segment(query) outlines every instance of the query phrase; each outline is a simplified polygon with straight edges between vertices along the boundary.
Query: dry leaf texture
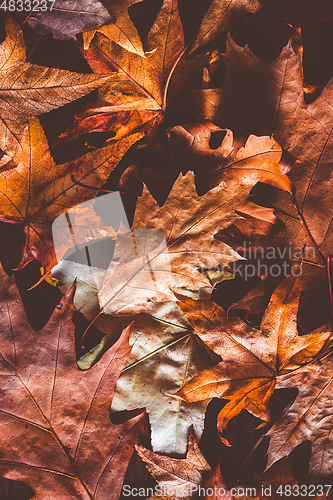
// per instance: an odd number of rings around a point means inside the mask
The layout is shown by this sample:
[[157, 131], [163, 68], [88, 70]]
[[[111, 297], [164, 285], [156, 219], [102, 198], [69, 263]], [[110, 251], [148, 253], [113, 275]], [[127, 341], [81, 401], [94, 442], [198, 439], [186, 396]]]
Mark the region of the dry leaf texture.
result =
[[117, 383], [115, 395], [113, 399], [111, 409], [115, 411], [131, 410], [145, 407], [148, 414], [151, 427], [151, 437], [152, 447], [155, 452], [182, 455], [186, 453], [189, 430], [193, 426], [194, 436], [199, 440], [203, 431], [204, 417], [208, 400], [196, 403], [188, 403], [173, 398], [164, 394], [182, 387], [195, 373], [218, 362], [218, 357], [213, 353], [194, 335], [189, 333], [187, 324], [181, 313], [173, 302], [156, 307], [153, 317], [140, 316], [134, 321], [131, 331], [130, 343], [132, 347], [132, 352], [122, 373]]
[[[37, 119], [32, 119], [29, 123], [25, 141], [22, 145], [22, 152], [17, 167], [0, 172], [0, 189], [1, 219], [9, 223], [24, 223], [25, 231], [25, 244], [19, 266], [22, 266], [35, 257], [40, 260], [46, 270], [50, 269], [56, 262], [52, 236], [52, 222], [67, 209], [78, 204], [84, 200], [91, 198], [92, 192], [88, 186], [101, 186], [124, 153], [134, 142], [140, 138], [140, 134], [135, 134], [112, 145], [88, 154], [77, 160], [61, 165], [56, 165], [51, 156], [43, 129]], [[71, 176], [74, 172], [76, 181], [83, 181], [86, 188], [73, 183]]]
[[6, 39], [0, 46], [0, 95], [1, 99], [0, 110], [0, 148], [6, 153], [6, 157], [2, 158], [1, 165], [10, 160], [17, 161], [22, 149], [28, 119], [49, 111], [81, 97], [105, 82], [107, 77], [100, 75], [84, 75], [54, 68], [48, 68], [31, 64], [26, 61], [26, 54], [22, 31], [11, 17], [6, 20]]
[[1, 424], [1, 472], [10, 478], [23, 480], [33, 488], [36, 500], [67, 498], [65, 500], [118, 498], [126, 470], [140, 426], [141, 415], [120, 426], [114, 426], [109, 420], [109, 407], [117, 377], [121, 371], [130, 352], [128, 342], [129, 328], [98, 365], [88, 372], [81, 372], [76, 368], [74, 346], [74, 326], [71, 320], [73, 312], [70, 295], [63, 299], [46, 326], [39, 332], [34, 332], [21, 311], [20, 298], [13, 278], [9, 278], [1, 272], [1, 339], [1, 363], [2, 393], [0, 414]]
[[309, 469], [311, 476], [318, 481], [318, 479], [330, 476], [332, 472], [331, 466], [333, 459], [332, 434], [332, 371], [333, 365], [331, 356], [315, 364], [315, 368], [307, 373], [297, 373], [282, 377], [278, 381], [277, 388], [288, 388], [295, 387], [299, 390], [295, 401], [282, 417], [267, 434], [270, 438], [267, 468], [281, 458], [290, 454], [297, 445], [307, 440], [312, 442], [312, 451]]
[[145, 57], [141, 41], [138, 33], [128, 13], [128, 7], [142, 0], [104, 0], [103, 3], [107, 8], [112, 17], [112, 22], [104, 26], [97, 29], [90, 29], [83, 33], [84, 48], [87, 49], [96, 32], [99, 32], [105, 35], [115, 43], [127, 50], [142, 57]]
[[150, 472], [159, 484], [160, 488], [165, 495], [178, 498], [188, 498], [192, 496], [193, 490], [197, 485], [201, 483], [202, 477], [202, 473], [211, 469], [201, 452], [198, 446], [193, 434], [191, 434], [189, 440], [188, 451], [185, 459], [175, 459], [164, 456], [158, 455], [146, 449], [140, 444], [136, 444], [136, 450]]
[[29, 17], [28, 22], [31, 27], [36, 31], [40, 33], [51, 33], [55, 39], [66, 40], [75, 39], [76, 34], [84, 30], [108, 23], [113, 19], [107, 10], [99, 0], [56, 0], [51, 10], [41, 11], [33, 11]]
[[330, 333], [309, 334], [302, 337], [298, 336], [296, 319], [300, 292], [300, 280], [291, 275], [275, 291], [261, 323], [260, 331], [249, 327], [239, 319], [228, 317], [222, 308], [212, 302], [205, 300], [195, 301], [180, 294], [176, 294], [183, 302], [178, 303], [197, 335], [224, 360], [214, 367], [199, 373], [176, 394], [189, 402], [214, 397], [225, 397], [231, 400], [221, 411], [218, 418], [218, 428], [221, 435], [229, 420], [245, 408], [254, 415], [264, 420], [269, 420], [267, 404], [274, 390], [277, 375], [290, 372], [311, 361], [314, 357], [326, 344], [330, 337]]

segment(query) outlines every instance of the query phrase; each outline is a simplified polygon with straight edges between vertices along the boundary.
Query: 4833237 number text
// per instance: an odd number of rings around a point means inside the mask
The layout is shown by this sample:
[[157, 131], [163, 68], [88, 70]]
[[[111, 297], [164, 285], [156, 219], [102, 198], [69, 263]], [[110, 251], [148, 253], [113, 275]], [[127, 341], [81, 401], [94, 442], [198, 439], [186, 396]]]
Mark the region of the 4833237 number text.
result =
[[280, 485], [276, 491], [276, 494], [281, 496], [290, 497], [296, 496], [313, 497], [324, 495], [327, 497], [332, 485]]
[[56, 0], [3, 0], [0, 5], [0, 9], [5, 11], [16, 12], [47, 11], [47, 10], [52, 11], [54, 5]]

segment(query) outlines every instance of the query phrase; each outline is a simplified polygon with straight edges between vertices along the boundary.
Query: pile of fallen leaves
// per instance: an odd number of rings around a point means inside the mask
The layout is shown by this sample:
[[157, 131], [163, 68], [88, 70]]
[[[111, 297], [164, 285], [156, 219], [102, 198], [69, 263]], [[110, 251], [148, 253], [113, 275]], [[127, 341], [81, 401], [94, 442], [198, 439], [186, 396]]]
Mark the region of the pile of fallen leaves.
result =
[[0, 500], [46, 499], [202, 498], [211, 499], [331, 497], [333, 450], [332, 434], [333, 316], [332, 250], [333, 81], [321, 74], [306, 50], [311, 32], [332, 30], [333, 8], [329, 1], [212, 0], [201, 1], [175, 0], [55, 0], [46, 9], [26, 10], [31, 2], [1, 3], [3, 37], [0, 46], [0, 334], [1, 338], [0, 435]]

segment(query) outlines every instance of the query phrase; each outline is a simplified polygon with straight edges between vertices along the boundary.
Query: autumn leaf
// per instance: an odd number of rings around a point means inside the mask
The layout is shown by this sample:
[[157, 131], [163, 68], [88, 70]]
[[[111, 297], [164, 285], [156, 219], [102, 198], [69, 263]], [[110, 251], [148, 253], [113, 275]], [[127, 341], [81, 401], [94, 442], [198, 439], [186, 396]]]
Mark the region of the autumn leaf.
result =
[[102, 33], [115, 43], [116, 43], [128, 51], [136, 54], [141, 57], [145, 57], [145, 55], [139, 35], [128, 13], [128, 7], [142, 0], [103, 0], [104, 4], [107, 8], [112, 17], [112, 22], [104, 26], [97, 29], [90, 29], [83, 33], [84, 48], [87, 50], [92, 39], [93, 39], [96, 32]]
[[31, 64], [26, 61], [26, 51], [22, 31], [10, 16], [6, 21], [6, 39], [0, 45], [0, 94], [1, 98], [0, 111], [0, 147], [6, 154], [0, 161], [0, 166], [11, 161], [17, 162], [21, 153], [26, 132], [28, 120], [41, 114], [61, 106], [85, 95], [106, 81], [107, 75], [84, 75], [56, 68], [48, 68]]
[[[245, 201], [251, 188], [261, 176], [261, 170], [271, 171], [271, 176], [288, 189], [289, 182], [286, 176], [281, 176], [279, 164], [280, 154], [273, 139], [250, 137], [245, 147], [239, 150], [233, 162], [219, 174], [219, 179], [226, 178], [221, 183], [200, 197], [196, 193], [193, 174], [189, 172], [184, 176], [180, 174], [163, 206], [159, 207], [146, 187], [138, 200], [131, 231], [117, 238], [113, 257], [98, 295], [101, 311], [114, 314], [130, 315], [148, 311], [150, 302], [163, 302], [174, 299], [172, 288], [186, 288], [193, 291], [212, 286], [204, 272], [220, 270], [231, 262], [240, 259], [239, 255], [228, 246], [213, 237], [216, 230], [225, 228], [236, 219], [235, 209]], [[203, 232], [209, 236], [203, 241], [201, 236]], [[226, 188], [228, 182], [232, 183], [231, 188]], [[239, 182], [234, 182], [238, 175]]]
[[[49, 270], [56, 262], [52, 236], [52, 223], [55, 218], [72, 206], [92, 197], [90, 186], [101, 186], [127, 149], [136, 141], [141, 138], [141, 134], [135, 134], [112, 145], [88, 154], [77, 160], [61, 165], [56, 165], [51, 156], [43, 129], [37, 119], [31, 119], [29, 123], [25, 141], [22, 145], [22, 151], [17, 167], [0, 172], [0, 208], [1, 220], [11, 224], [24, 224], [25, 238], [25, 243], [18, 267], [22, 267], [33, 258], [39, 259], [45, 270]], [[74, 183], [71, 176], [74, 172], [76, 181], [84, 181], [84, 187]]]
[[333, 460], [331, 431], [332, 419], [331, 399], [332, 385], [332, 358], [329, 356], [316, 364], [313, 370], [307, 373], [296, 373], [282, 377], [278, 381], [277, 388], [286, 388], [295, 387], [299, 390], [296, 400], [267, 434], [270, 438], [267, 468], [284, 456], [288, 456], [297, 445], [307, 440], [312, 440], [312, 450], [309, 468], [311, 476], [315, 479], [331, 476], [331, 465]]
[[108, 23], [112, 20], [112, 17], [100, 1], [95, 0], [93, 4], [90, 0], [85, 0], [78, 2], [75, 0], [57, 0], [53, 3], [52, 10], [47, 10], [43, 11], [33, 10], [29, 16], [28, 21], [29, 25], [36, 31], [40, 33], [51, 33], [55, 39], [64, 40], [69, 40], [74, 39], [79, 32]]
[[332, 6], [324, 0], [315, 1], [311, 0], [305, 3], [301, 0], [293, 0], [286, 2], [273, 3], [262, 0], [214, 0], [211, 4], [205, 16], [202, 21], [195, 41], [191, 51], [192, 53], [213, 40], [227, 30], [233, 24], [238, 23], [258, 25], [262, 25], [269, 28], [273, 25], [273, 22], [282, 21], [296, 27], [303, 26], [320, 21], [325, 21], [332, 20], [333, 16]]
[[[203, 123], [193, 123], [184, 127], [180, 126], [173, 127], [169, 132], [170, 138], [170, 155], [168, 169], [177, 168], [181, 171], [192, 170], [196, 173], [197, 184], [207, 189], [216, 186], [219, 182], [224, 181], [229, 185], [236, 184], [254, 184], [260, 182], [269, 184], [291, 193], [291, 184], [287, 176], [281, 172], [281, 166], [277, 164], [281, 158], [281, 148], [271, 137], [258, 137], [251, 135], [246, 139], [245, 147], [239, 147], [231, 130], [219, 128], [207, 120]], [[224, 133], [225, 135], [219, 147], [212, 149], [209, 144], [215, 132]], [[248, 203], [245, 211], [254, 213], [255, 206]], [[259, 219], [263, 217], [264, 208], [261, 208], [261, 214], [256, 214], [254, 218]], [[273, 219], [271, 213], [269, 218], [266, 208], [265, 218]], [[266, 155], [268, 151], [272, 152], [271, 158]], [[238, 213], [243, 208], [239, 206]]]
[[22, 312], [20, 297], [13, 278], [8, 278], [1, 270], [1, 362], [2, 392], [0, 413], [1, 425], [1, 472], [4, 477], [22, 480], [33, 488], [36, 500], [65, 498], [70, 499], [90, 499], [118, 498], [124, 477], [142, 421], [142, 414], [118, 427], [110, 423], [109, 408], [117, 378], [121, 371], [131, 350], [128, 344], [129, 328], [98, 365], [88, 372], [80, 372], [76, 367], [74, 345], [74, 326], [71, 320], [73, 312], [70, 295], [64, 298], [45, 327], [38, 333], [33, 331]]
[[199, 373], [175, 394], [190, 403], [211, 397], [223, 397], [230, 400], [221, 411], [218, 418], [218, 430], [221, 435], [229, 420], [245, 408], [255, 416], [269, 422], [267, 404], [275, 388], [276, 377], [291, 372], [308, 363], [326, 346], [330, 338], [330, 333], [309, 334], [301, 337], [297, 333], [297, 313], [300, 290], [300, 280], [291, 275], [275, 291], [261, 323], [260, 331], [248, 326], [239, 319], [229, 318], [221, 307], [214, 303], [206, 300], [195, 301], [180, 294], [176, 294], [181, 301], [179, 305], [195, 332], [207, 346], [222, 357], [223, 361], [214, 367]]
[[209, 471], [210, 467], [201, 452], [192, 433], [189, 438], [189, 443], [186, 458], [182, 459], [176, 459], [159, 455], [148, 450], [138, 443], [136, 446], [136, 451], [145, 464], [150, 473], [151, 473], [158, 483], [159, 489], [164, 496], [180, 498], [191, 498], [192, 494], [198, 487], [202, 480], [202, 475], [205, 471]]
[[235, 17], [240, 17], [246, 14], [252, 14], [258, 11], [261, 6], [258, 0], [251, 1], [249, 0], [214, 0], [211, 4], [201, 24], [194, 44], [191, 50], [193, 52], [206, 44], [228, 29], [231, 22]]
[[206, 492], [205, 500], [219, 500], [222, 496], [226, 500], [232, 500], [232, 496], [225, 483], [222, 476], [219, 461], [214, 468], [205, 479], [202, 485], [203, 490]]
[[187, 84], [198, 77], [200, 82], [203, 63], [202, 59], [190, 61], [183, 57], [185, 46], [183, 30], [178, 11], [177, 0], [164, 0], [163, 6], [157, 16], [144, 44], [146, 58], [128, 51], [117, 45], [101, 34], [97, 33], [88, 50], [83, 54], [93, 71], [98, 73], [103, 72], [113, 73], [109, 83], [101, 88], [97, 102], [90, 106], [84, 111], [78, 114], [73, 125], [59, 137], [55, 144], [73, 139], [84, 133], [113, 131], [115, 140], [137, 129], [144, 130], [147, 135], [155, 132], [162, 120], [166, 109], [170, 107], [175, 99], [175, 95], [186, 88]]
[[281, 499], [281, 495], [278, 493], [286, 485], [290, 485], [291, 489], [295, 494], [294, 496], [299, 496], [297, 492], [302, 491], [299, 487], [298, 483], [293, 473], [292, 464], [290, 458], [285, 457], [277, 462], [269, 469], [262, 473], [255, 473], [255, 475], [258, 485], [261, 485], [260, 491], [260, 499], [265, 500], [272, 499], [276, 500]]
[[112, 411], [132, 410], [138, 408], [146, 408], [149, 418], [151, 429], [151, 439], [152, 447], [155, 452], [175, 455], [185, 455], [189, 431], [192, 425], [195, 438], [199, 440], [203, 431], [204, 417], [208, 400], [196, 403], [187, 403], [181, 400], [177, 400], [164, 394], [181, 387], [196, 373], [215, 364], [219, 358], [207, 348], [197, 337], [188, 331], [188, 326], [181, 313], [174, 303], [170, 303], [157, 306], [152, 317], [140, 315], [136, 318], [131, 329], [130, 343], [132, 347], [131, 354], [123, 371], [118, 380], [115, 394], [111, 407]]
[[[331, 119], [332, 79], [327, 85], [318, 98], [310, 104], [305, 104], [303, 92], [302, 66], [300, 57], [289, 44], [273, 62], [266, 64], [262, 62], [246, 47], [238, 47], [230, 37], [224, 59], [228, 70], [225, 83], [222, 89], [208, 89], [197, 91], [194, 95], [200, 109], [199, 114], [219, 124], [231, 127], [239, 133], [273, 134], [280, 145], [291, 154], [295, 161], [288, 175], [293, 184], [295, 193], [293, 197], [280, 195], [271, 198], [271, 202], [277, 210], [276, 213], [288, 228], [280, 241], [287, 246], [292, 245], [294, 254], [307, 243], [303, 261], [303, 290], [309, 298], [304, 304], [302, 311], [309, 310], [314, 315], [312, 304], [319, 293], [323, 297], [321, 303], [329, 301], [322, 292], [328, 288], [326, 266], [327, 256], [331, 254], [332, 241], [332, 203], [329, 185], [331, 175], [329, 165], [332, 160], [332, 132]], [[319, 310], [318, 321], [329, 321], [318, 303]]]

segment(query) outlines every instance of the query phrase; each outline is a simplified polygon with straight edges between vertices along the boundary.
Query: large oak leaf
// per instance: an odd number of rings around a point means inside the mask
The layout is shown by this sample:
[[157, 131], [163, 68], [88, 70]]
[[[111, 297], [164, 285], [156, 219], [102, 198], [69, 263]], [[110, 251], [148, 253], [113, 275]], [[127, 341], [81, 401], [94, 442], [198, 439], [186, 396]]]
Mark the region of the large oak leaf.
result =
[[233, 159], [220, 174], [220, 184], [201, 196], [197, 196], [193, 172], [188, 172], [185, 177], [180, 174], [163, 206], [159, 207], [146, 187], [137, 202], [132, 229], [132, 233], [128, 232], [116, 240], [113, 257], [98, 296], [102, 312], [129, 315], [148, 311], [150, 302], [163, 302], [175, 299], [172, 288], [179, 287], [194, 290], [212, 286], [204, 271], [220, 270], [234, 260], [239, 260], [240, 256], [228, 246], [214, 238], [214, 233], [228, 226], [239, 217], [235, 213], [235, 209], [245, 201], [251, 189], [262, 176], [261, 171], [270, 172], [273, 179], [286, 189], [289, 189], [289, 181], [285, 175], [281, 175], [279, 166], [280, 152], [274, 140], [265, 137], [259, 138], [250, 137], [246, 145], [234, 156], [230, 146], [230, 158]]
[[233, 22], [251, 22], [256, 25], [261, 24], [268, 27], [273, 25], [274, 21], [282, 21], [293, 26], [302, 26], [320, 21], [327, 21], [333, 19], [333, 9], [331, 4], [325, 0], [282, 0], [278, 2], [273, 2], [265, 0], [214, 0], [211, 4], [201, 24], [195, 41], [191, 50], [192, 52], [200, 48], [224, 32], [231, 26]]
[[1, 161], [0, 166], [11, 160], [17, 161], [22, 150], [28, 119], [64, 105], [87, 94], [107, 80], [105, 75], [84, 75], [56, 68], [50, 68], [39, 66], [26, 62], [26, 51], [22, 31], [11, 17], [6, 22], [6, 39], [0, 45], [0, 147], [6, 154]]
[[205, 412], [208, 400], [195, 403], [190, 403], [167, 396], [166, 392], [174, 391], [182, 386], [195, 374], [215, 364], [220, 359], [203, 344], [197, 336], [188, 331], [188, 325], [181, 312], [174, 303], [170, 303], [157, 306], [153, 316], [141, 315], [136, 318], [131, 329], [130, 343], [132, 348], [131, 354], [124, 369], [117, 382], [115, 394], [110, 409], [114, 411], [132, 410], [138, 408], [146, 408], [150, 420], [152, 449], [156, 452], [177, 455], [185, 455], [189, 431], [192, 425], [196, 439], [200, 440], [203, 430]]
[[207, 300], [196, 301], [178, 293], [178, 298], [183, 301], [179, 305], [197, 335], [213, 350], [222, 357], [223, 361], [214, 367], [198, 374], [185, 385], [176, 395], [189, 402], [199, 401], [211, 397], [224, 397], [230, 400], [221, 411], [218, 418], [218, 429], [221, 435], [229, 420], [245, 408], [258, 418], [269, 421], [267, 404], [275, 388], [276, 377], [291, 372], [308, 363], [326, 346], [331, 333], [317, 333], [299, 336], [297, 332], [297, 314], [300, 291], [300, 280], [291, 275], [275, 291], [263, 318], [259, 331], [248, 326], [239, 319], [229, 318], [221, 307]]
[[109, 408], [116, 380], [124, 365], [131, 349], [128, 343], [129, 328], [98, 365], [88, 372], [80, 372], [75, 363], [73, 312], [70, 295], [62, 300], [47, 325], [38, 333], [32, 330], [23, 312], [19, 294], [13, 278], [9, 278], [1, 271], [1, 394], [0, 411], [1, 453], [0, 467], [2, 475], [8, 478], [22, 480], [33, 488], [36, 500], [80, 499], [85, 500], [118, 498], [124, 477], [142, 421], [141, 415], [119, 426], [110, 423]]
[[[111, 145], [88, 154], [81, 158], [62, 165], [56, 165], [51, 156], [46, 138], [37, 118], [30, 120], [18, 165], [14, 168], [0, 172], [0, 219], [8, 223], [24, 224], [25, 242], [18, 268], [22, 266], [35, 257], [40, 260], [46, 270], [50, 269], [57, 262], [54, 250], [52, 236], [52, 222], [69, 208], [78, 204], [84, 200], [91, 198], [93, 192], [89, 187], [101, 187], [112, 170], [129, 147], [143, 135], [135, 134]], [[84, 187], [74, 183], [72, 179], [74, 173], [76, 181], [84, 182]]]
[[311, 311], [312, 321], [316, 316], [316, 322], [309, 327], [315, 328], [331, 319], [326, 313], [329, 307], [328, 286], [325, 262], [328, 256], [332, 254], [333, 238], [332, 226], [333, 216], [332, 208], [333, 204], [331, 184], [333, 152], [332, 131], [332, 118], [333, 80], [329, 82], [320, 95], [313, 103], [307, 104], [304, 100], [301, 59], [289, 44], [273, 62], [266, 64], [259, 60], [247, 47], [240, 47], [229, 38], [224, 59], [227, 69], [225, 84], [221, 89], [208, 89], [196, 91], [194, 97], [197, 101], [200, 116], [207, 118], [221, 126], [228, 126], [241, 135], [252, 133], [273, 135], [279, 144], [293, 156], [294, 163], [288, 175], [293, 183], [295, 192], [295, 198], [280, 195], [270, 198], [273, 205], [278, 209], [277, 214], [288, 227], [280, 243], [293, 247], [292, 254], [296, 254], [306, 244], [303, 263], [303, 278], [304, 304], [301, 312]]

